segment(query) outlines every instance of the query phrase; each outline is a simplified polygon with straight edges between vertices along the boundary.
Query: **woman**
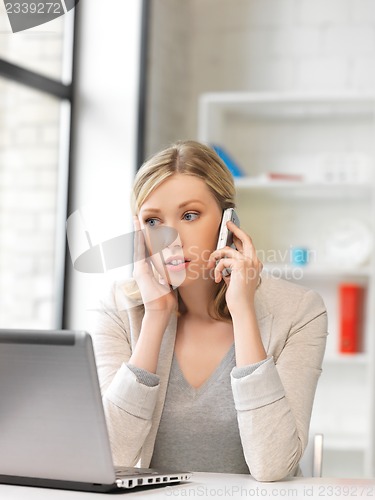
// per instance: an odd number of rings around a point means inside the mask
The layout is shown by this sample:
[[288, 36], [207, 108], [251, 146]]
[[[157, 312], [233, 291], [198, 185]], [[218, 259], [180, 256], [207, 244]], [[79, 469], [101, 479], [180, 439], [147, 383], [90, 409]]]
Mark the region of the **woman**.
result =
[[[141, 467], [170, 467], [198, 471], [250, 473], [259, 481], [272, 481], [300, 473], [298, 464], [307, 443], [312, 406], [325, 348], [327, 320], [324, 304], [315, 292], [283, 280], [260, 275], [262, 268], [250, 237], [231, 222], [226, 223], [236, 246], [215, 250], [223, 211], [234, 206], [235, 191], [232, 176], [213, 150], [194, 141], [178, 143], [152, 157], [138, 171], [134, 184], [135, 266], [132, 281], [115, 284], [107, 301], [103, 304], [93, 333], [99, 376], [115, 464], [132, 466], [140, 461]], [[170, 233], [163, 248], [154, 248], [162, 231]]]

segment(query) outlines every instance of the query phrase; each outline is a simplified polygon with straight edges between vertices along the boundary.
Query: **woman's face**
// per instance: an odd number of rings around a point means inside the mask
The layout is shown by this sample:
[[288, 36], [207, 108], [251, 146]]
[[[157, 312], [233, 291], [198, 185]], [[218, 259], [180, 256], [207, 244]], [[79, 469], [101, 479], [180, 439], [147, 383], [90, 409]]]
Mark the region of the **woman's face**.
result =
[[[151, 193], [141, 207], [139, 213], [139, 217], [142, 229], [146, 231], [146, 241], [151, 253], [154, 254], [152, 241], [163, 240], [163, 232], [172, 236], [160, 252], [152, 256], [152, 260], [160, 275], [174, 286], [186, 285], [196, 279], [210, 279], [211, 273], [206, 267], [209, 256], [216, 249], [219, 227], [221, 222], [222, 212], [216, 200], [203, 180], [195, 176], [177, 173], [167, 179]], [[160, 230], [161, 237], [157, 238], [158, 230]]]

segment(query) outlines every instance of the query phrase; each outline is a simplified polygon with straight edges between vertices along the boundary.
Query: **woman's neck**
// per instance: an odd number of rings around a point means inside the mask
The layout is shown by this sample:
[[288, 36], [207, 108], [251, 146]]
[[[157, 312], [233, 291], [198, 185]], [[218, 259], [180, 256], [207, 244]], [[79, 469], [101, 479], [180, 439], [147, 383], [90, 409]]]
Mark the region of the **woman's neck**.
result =
[[189, 286], [179, 288], [180, 301], [182, 302], [180, 309], [181, 314], [193, 318], [199, 319], [202, 321], [213, 321], [213, 320], [209, 313], [212, 307], [213, 300], [216, 284], [210, 280], [196, 280], [195, 282], [188, 285]]

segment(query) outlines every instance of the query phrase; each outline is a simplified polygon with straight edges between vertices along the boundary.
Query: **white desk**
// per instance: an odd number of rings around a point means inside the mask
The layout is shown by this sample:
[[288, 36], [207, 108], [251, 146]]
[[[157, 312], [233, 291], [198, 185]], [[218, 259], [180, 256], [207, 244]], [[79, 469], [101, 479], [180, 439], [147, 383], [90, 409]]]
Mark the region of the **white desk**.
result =
[[[230, 499], [267, 498], [271, 499], [278, 498], [286, 500], [323, 499], [335, 499], [342, 498], [348, 500], [355, 500], [375, 498], [375, 479], [302, 478], [295, 478], [273, 483], [258, 483], [250, 475], [205, 473], [195, 473], [189, 482], [169, 486], [136, 490], [123, 490], [127, 500], [144, 498], [154, 500], [209, 498]], [[118, 495], [58, 490], [7, 485], [0, 485], [0, 500], [100, 500], [112, 498], [119, 498]]]

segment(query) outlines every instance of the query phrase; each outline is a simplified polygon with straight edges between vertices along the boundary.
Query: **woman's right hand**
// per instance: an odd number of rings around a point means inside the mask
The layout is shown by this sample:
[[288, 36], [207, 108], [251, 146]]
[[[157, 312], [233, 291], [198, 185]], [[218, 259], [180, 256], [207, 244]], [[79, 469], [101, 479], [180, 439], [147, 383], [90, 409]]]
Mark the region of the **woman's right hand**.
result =
[[145, 240], [138, 217], [134, 216], [134, 264], [133, 277], [137, 284], [141, 294], [143, 303], [145, 308], [145, 312], [162, 312], [170, 314], [177, 308], [177, 294], [164, 279], [160, 275], [159, 282], [156, 276], [150, 258], [146, 258], [146, 251]]

